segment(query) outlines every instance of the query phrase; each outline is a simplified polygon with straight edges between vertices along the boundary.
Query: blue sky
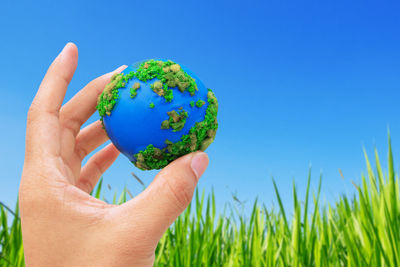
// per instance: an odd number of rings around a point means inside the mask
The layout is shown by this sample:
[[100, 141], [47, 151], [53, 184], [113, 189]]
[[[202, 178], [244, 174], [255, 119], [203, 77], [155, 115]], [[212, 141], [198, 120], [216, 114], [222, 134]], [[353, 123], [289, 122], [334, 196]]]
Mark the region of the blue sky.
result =
[[[275, 200], [271, 178], [275, 178], [286, 204], [290, 207], [293, 180], [303, 194], [310, 163], [312, 165], [313, 189], [317, 184], [319, 173], [324, 172], [322, 194], [327, 201], [332, 201], [342, 194], [355, 192], [351, 180], [359, 181], [361, 173], [365, 168], [362, 150], [363, 145], [371, 153], [375, 145], [385, 159], [387, 151], [387, 128], [391, 128], [396, 164], [400, 141], [400, 32], [399, 3], [385, 1], [315, 1], [125, 1], [3, 1], [0, 5], [0, 87], [2, 98], [1, 127], [0, 200], [10, 205], [15, 204], [23, 162], [26, 113], [44, 74], [51, 61], [68, 41], [76, 42], [80, 52], [79, 64], [66, 97], [66, 101], [92, 79], [119, 66], [150, 58], [169, 58], [190, 67], [218, 97], [220, 109], [219, 118], [220, 127], [215, 142], [207, 151], [210, 157], [210, 164], [198, 187], [209, 192], [213, 186], [219, 205], [232, 200], [232, 192], [241, 199], [250, 202], [257, 196], [268, 205]], [[129, 174], [132, 170], [148, 184], [157, 171], [144, 172], [137, 169], [121, 155], [104, 176], [105, 182], [118, 192], [126, 185], [136, 195], [142, 188]], [[339, 175], [338, 168], [343, 170], [344, 180]], [[100, 118], [96, 113], [90, 121]]]

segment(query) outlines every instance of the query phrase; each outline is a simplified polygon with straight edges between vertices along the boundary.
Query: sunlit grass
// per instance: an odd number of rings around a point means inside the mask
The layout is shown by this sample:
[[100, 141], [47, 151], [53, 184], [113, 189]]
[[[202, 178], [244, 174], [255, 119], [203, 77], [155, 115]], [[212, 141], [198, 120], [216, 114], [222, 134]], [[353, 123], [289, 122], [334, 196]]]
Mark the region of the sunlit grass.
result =
[[[208, 195], [196, 193], [193, 203], [187, 209], [168, 230], [161, 240], [156, 251], [156, 266], [400, 266], [400, 209], [399, 180], [394, 169], [391, 146], [389, 141], [388, 170], [384, 172], [377, 153], [375, 151], [375, 171], [366, 155], [367, 176], [362, 176], [361, 185], [357, 186], [357, 193], [352, 197], [341, 196], [338, 201], [325, 206], [320, 203], [321, 180], [315, 192], [311, 192], [309, 175], [307, 182], [305, 199], [299, 200], [295, 185], [293, 188], [293, 210], [289, 213], [284, 209], [277, 186], [273, 183], [275, 189], [278, 209], [269, 209], [264, 205], [255, 201], [250, 215], [247, 219], [242, 213], [232, 209], [230, 213], [217, 214], [214, 193]], [[14, 215], [0, 206], [0, 265], [23, 266], [23, 249], [17, 207]], [[114, 195], [113, 203], [122, 203], [127, 201], [127, 189], [120, 196]], [[92, 194], [100, 199], [102, 185], [101, 181]]]

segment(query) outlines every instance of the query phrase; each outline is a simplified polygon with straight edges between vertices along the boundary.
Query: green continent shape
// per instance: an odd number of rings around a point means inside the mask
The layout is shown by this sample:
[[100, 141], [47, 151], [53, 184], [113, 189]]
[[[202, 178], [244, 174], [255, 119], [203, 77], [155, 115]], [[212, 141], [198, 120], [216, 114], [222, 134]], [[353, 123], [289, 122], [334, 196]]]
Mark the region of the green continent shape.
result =
[[[107, 115], [109, 116], [119, 97], [119, 89], [124, 87], [129, 80], [135, 78], [143, 82], [156, 78], [159, 80], [151, 85], [152, 90], [160, 96], [164, 98], [166, 102], [172, 102], [173, 98], [173, 92], [171, 88], [177, 87], [181, 93], [188, 91], [193, 97], [198, 89], [195, 80], [182, 69], [179, 64], [177, 64], [170, 60], [166, 61], [155, 60], [151, 59], [142, 63], [136, 70], [126, 74], [121, 73], [113, 75], [113, 76], [109, 84], [108, 83], [99, 97], [96, 108], [99, 112], [99, 114], [102, 118]], [[137, 91], [140, 87], [140, 83], [135, 83], [130, 90], [130, 94], [131, 98], [135, 98], [138, 92]]]
[[145, 150], [134, 155], [136, 162], [133, 162], [135, 166], [143, 170], [160, 169], [168, 165], [169, 163], [178, 158], [189, 153], [200, 150], [203, 151], [214, 141], [218, 127], [217, 117], [218, 109], [218, 103], [216, 98], [212, 91], [209, 89], [207, 96], [208, 104], [204, 120], [195, 124], [190, 130], [188, 134], [181, 137], [180, 141], [174, 143], [168, 140], [165, 141], [167, 147], [163, 149], [156, 148], [151, 144], [147, 146]]
[[161, 125], [161, 129], [168, 129], [172, 128], [174, 132], [179, 131], [183, 129], [187, 119], [188, 115], [187, 111], [183, 110], [182, 111], [180, 107], [180, 110], [177, 111], [173, 110], [167, 113], [169, 117], [169, 119], [162, 122]]

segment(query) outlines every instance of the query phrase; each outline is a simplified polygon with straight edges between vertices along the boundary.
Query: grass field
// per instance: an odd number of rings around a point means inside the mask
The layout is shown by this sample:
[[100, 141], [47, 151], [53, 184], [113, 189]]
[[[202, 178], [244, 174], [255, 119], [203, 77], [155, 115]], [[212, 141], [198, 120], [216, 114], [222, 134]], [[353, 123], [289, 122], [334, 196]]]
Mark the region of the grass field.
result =
[[[274, 183], [279, 208], [271, 211], [263, 204], [255, 202], [249, 219], [234, 210], [228, 214], [217, 214], [214, 194], [207, 196], [197, 193], [192, 204], [166, 233], [161, 240], [157, 248], [155, 266], [400, 266], [400, 211], [399, 178], [395, 173], [391, 146], [389, 140], [388, 166], [384, 172], [377, 153], [375, 152], [375, 169], [366, 155], [367, 175], [363, 176], [361, 185], [356, 185], [357, 193], [351, 198], [343, 196], [335, 203], [326, 206], [319, 203], [321, 181], [315, 193], [311, 193], [309, 176], [305, 199], [300, 200], [293, 186], [294, 210], [285, 212], [278, 189]], [[20, 221], [18, 217], [18, 208], [12, 211], [1, 205], [0, 216], [0, 266], [24, 266]], [[114, 203], [123, 203], [127, 198], [125, 189], [119, 199], [114, 198]], [[100, 182], [93, 194], [99, 198], [102, 185]]]

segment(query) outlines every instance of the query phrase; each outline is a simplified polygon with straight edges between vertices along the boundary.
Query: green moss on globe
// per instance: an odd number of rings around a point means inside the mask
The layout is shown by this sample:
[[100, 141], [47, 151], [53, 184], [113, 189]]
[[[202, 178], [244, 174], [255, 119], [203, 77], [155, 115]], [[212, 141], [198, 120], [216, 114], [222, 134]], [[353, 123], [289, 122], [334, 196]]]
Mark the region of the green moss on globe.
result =
[[113, 108], [118, 98], [118, 89], [121, 88], [125, 87], [126, 82], [123, 74], [114, 74], [111, 79], [109, 83], [106, 85], [102, 93], [99, 95], [98, 99], [98, 103], [96, 107], [98, 109], [100, 117], [104, 117], [106, 115], [110, 115]]
[[204, 101], [200, 99], [196, 102], [196, 107], [200, 108], [201, 107], [205, 104], [205, 101]]
[[168, 129], [172, 128], [174, 132], [175, 132], [179, 131], [183, 129], [186, 122], [186, 118], [188, 117], [188, 113], [180, 108], [181, 109], [177, 111], [173, 110], [167, 113], [169, 117], [169, 119], [162, 122], [161, 125], [161, 129]]
[[[142, 63], [136, 70], [126, 74], [114, 74], [109, 84], [108, 83], [98, 99], [97, 108], [101, 117], [112, 114], [111, 112], [118, 99], [118, 89], [124, 87], [129, 80], [135, 77], [142, 82], [146, 82], [157, 77], [158, 80], [151, 85], [152, 90], [160, 96], [165, 98], [166, 102], [171, 102], [173, 99], [173, 92], [171, 88], [178, 87], [179, 91], [183, 93], [187, 90], [193, 97], [198, 89], [195, 80], [190, 76], [177, 64], [169, 60], [164, 62], [159, 60], [149, 60]], [[131, 98], [135, 98], [138, 92], [137, 91], [140, 87], [140, 83], [135, 83], [131, 90], [130, 89]]]
[[151, 144], [146, 147], [146, 149], [135, 154], [136, 162], [133, 162], [137, 167], [143, 170], [160, 169], [164, 167], [177, 158], [189, 153], [200, 150], [203, 151], [214, 141], [218, 127], [217, 117], [218, 109], [218, 103], [216, 98], [212, 91], [209, 89], [207, 96], [208, 100], [208, 105], [204, 120], [195, 124], [195, 126], [190, 129], [189, 134], [183, 135], [179, 141], [175, 143], [168, 140], [165, 141], [168, 147], [161, 149], [155, 147]]
[[136, 82], [136, 84], [135, 82], [130, 90], [130, 97], [133, 98], [137, 96], [137, 91], [140, 87], [140, 83]]

